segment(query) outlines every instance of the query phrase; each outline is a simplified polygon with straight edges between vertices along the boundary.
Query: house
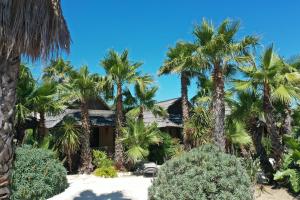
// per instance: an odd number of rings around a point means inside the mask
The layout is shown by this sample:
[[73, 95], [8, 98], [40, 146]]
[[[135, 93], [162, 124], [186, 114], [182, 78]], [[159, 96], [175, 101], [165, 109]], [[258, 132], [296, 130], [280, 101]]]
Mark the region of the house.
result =
[[[112, 155], [114, 151], [114, 145], [115, 137], [114, 133], [115, 121], [115, 113], [105, 102], [100, 99], [96, 100], [92, 100], [87, 103], [89, 111], [89, 115], [92, 129], [91, 132], [91, 140], [90, 138], [91, 147], [97, 149], [105, 151], [110, 155]], [[149, 124], [155, 122], [162, 131], [169, 133], [172, 137], [176, 137], [182, 139], [182, 119], [181, 102], [181, 98], [177, 98], [164, 101], [157, 103], [157, 105], [161, 106], [167, 111], [168, 115], [167, 117], [155, 117], [151, 112], [147, 111], [144, 112], [144, 123]], [[79, 102], [75, 102], [61, 113], [55, 116], [47, 116], [45, 122], [46, 128], [50, 130], [60, 125], [63, 119], [68, 116], [73, 117], [76, 121], [78, 126], [81, 126], [81, 114]]]
[[144, 120], [145, 124], [150, 124], [154, 122], [155, 122], [162, 132], [163, 131], [169, 133], [172, 137], [176, 137], [177, 138], [182, 139], [182, 111], [181, 106], [182, 108], [181, 98], [173, 98], [175, 99], [171, 99], [163, 101], [157, 103], [157, 105], [161, 106], [163, 109], [167, 111], [168, 115], [169, 116], [165, 117], [154, 116], [151, 112], [147, 111], [144, 112]]

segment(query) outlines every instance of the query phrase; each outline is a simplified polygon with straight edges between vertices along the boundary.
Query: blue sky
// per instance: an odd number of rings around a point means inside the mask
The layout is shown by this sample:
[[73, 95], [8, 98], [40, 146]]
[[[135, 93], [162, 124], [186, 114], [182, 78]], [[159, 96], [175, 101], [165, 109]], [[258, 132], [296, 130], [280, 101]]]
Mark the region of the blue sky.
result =
[[[157, 77], [156, 73], [165, 58], [165, 54], [168, 48], [172, 46], [179, 40], [193, 40], [192, 34], [193, 26], [201, 21], [203, 17], [213, 21], [216, 25], [226, 18], [230, 18], [241, 21], [241, 29], [238, 36], [243, 36], [249, 34], [255, 34], [261, 37], [261, 41], [262, 45], [267, 45], [273, 42], [279, 54], [287, 58], [300, 53], [300, 0], [226, 0], [106, 0], [94, 0], [78, 1], [62, 0], [62, 8], [72, 36], [72, 45], [70, 55], [64, 57], [70, 60], [75, 67], [79, 67], [85, 64], [89, 66], [90, 71], [104, 74], [99, 64], [99, 62], [107, 52], [111, 48], [121, 51], [126, 48], [130, 50], [130, 56], [131, 60], [145, 62], [141, 69], [143, 72], [155, 75], [156, 82], [159, 86], [159, 90], [157, 94], [157, 101], [180, 96], [180, 88], [179, 79], [176, 75], [161, 77]], [[38, 73], [43, 66], [36, 63], [35, 72]], [[197, 87], [193, 86], [190, 89], [190, 96], [195, 93]]]

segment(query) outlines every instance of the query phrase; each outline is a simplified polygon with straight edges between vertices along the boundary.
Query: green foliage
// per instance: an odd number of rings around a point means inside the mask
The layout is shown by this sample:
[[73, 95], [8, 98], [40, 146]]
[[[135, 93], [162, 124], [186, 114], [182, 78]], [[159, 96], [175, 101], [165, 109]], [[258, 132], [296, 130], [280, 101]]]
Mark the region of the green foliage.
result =
[[134, 88], [135, 90], [135, 97], [132, 96], [129, 90], [126, 91], [126, 96], [125, 94], [126, 99], [124, 100], [124, 104], [130, 104], [125, 106], [130, 107], [128, 108], [133, 107], [126, 115], [129, 117], [133, 118], [137, 118], [137, 117], [141, 118], [145, 110], [149, 111], [155, 115], [156, 116], [167, 116], [167, 113], [161, 106], [157, 105], [155, 100], [154, 99], [156, 93], [158, 89], [158, 87], [149, 87], [141, 88], [141, 86], [136, 84]]
[[117, 171], [115, 167], [114, 166], [110, 166], [108, 167], [101, 167], [96, 169], [93, 173], [95, 176], [105, 177], [106, 178], [110, 178], [117, 177]]
[[73, 71], [70, 76], [70, 81], [63, 86], [62, 91], [62, 96], [61, 98], [66, 102], [71, 102], [78, 101], [81, 103], [86, 102], [91, 99], [97, 98], [100, 94], [105, 95], [109, 95], [107, 94], [106, 94], [110, 88], [110, 81], [105, 77], [95, 74], [90, 73], [88, 69], [88, 66], [82, 66], [77, 71]]
[[149, 146], [153, 144], [157, 144], [161, 142], [160, 134], [160, 130], [158, 128], [156, 124], [147, 125], [146, 126], [142, 120], [133, 121], [135, 120], [128, 119], [127, 122], [127, 126], [123, 128], [122, 129], [122, 135], [120, 140], [121, 140], [126, 150], [125, 151], [126, 156], [128, 161], [134, 164], [147, 158], [149, 154]]
[[25, 145], [29, 145], [35, 148], [41, 148], [47, 150], [49, 149], [54, 150], [54, 148], [53, 143], [55, 139], [54, 138], [51, 134], [46, 135], [42, 140], [39, 140], [38, 141], [37, 136], [32, 129], [28, 129], [25, 131], [25, 135], [23, 140], [23, 144]]
[[53, 152], [49, 150], [34, 148], [30, 146], [25, 145], [16, 149], [16, 158], [13, 166], [12, 179], [12, 200], [41, 200], [46, 199], [55, 195], [61, 192], [68, 186], [66, 177], [67, 173], [65, 169], [61, 163], [56, 159]]
[[195, 107], [192, 115], [188, 122], [185, 125], [185, 127], [190, 136], [194, 146], [197, 146], [211, 142], [212, 138], [212, 120], [210, 115], [207, 109], [205, 108], [199, 107]]
[[55, 82], [60, 83], [64, 83], [68, 82], [71, 74], [75, 72], [74, 71], [70, 61], [66, 61], [61, 58], [56, 59], [58, 60], [51, 60], [49, 66], [45, 67], [43, 70], [43, 75], [42, 79], [45, 81]]
[[165, 161], [170, 159], [182, 153], [183, 152], [183, 148], [181, 144], [180, 146], [180, 142], [179, 139], [173, 138], [167, 133], [162, 132], [161, 131], [160, 136], [162, 140], [159, 144], [150, 145], [149, 150], [150, 152], [148, 157], [149, 161], [155, 162], [155, 163], [159, 164], [163, 164]]
[[288, 153], [284, 155], [283, 165], [281, 170], [277, 171], [275, 175], [274, 176], [274, 180], [287, 180], [291, 187], [292, 191], [296, 193], [300, 192], [300, 141], [291, 137], [287, 136], [284, 139], [284, 140], [289, 149]]
[[160, 169], [158, 173], [158, 177], [154, 180], [153, 184], [149, 189], [149, 200], [171, 200], [175, 199], [180, 200], [205, 200], [209, 199], [220, 200], [252, 200], [253, 198], [252, 186], [251, 181], [246, 171], [242, 166], [241, 162], [234, 156], [221, 152], [216, 147], [209, 145], [204, 145], [199, 148], [191, 150], [192, 151], [186, 153], [181, 156], [166, 162]]
[[109, 158], [105, 152], [97, 150], [93, 150], [93, 163], [96, 167], [96, 170], [92, 173], [96, 176], [99, 176], [107, 178], [112, 177], [116, 177], [117, 175], [117, 171], [115, 167], [113, 165], [113, 161]]
[[80, 130], [76, 125], [76, 121], [74, 118], [70, 117], [66, 117], [61, 124], [61, 125], [54, 129], [54, 134], [56, 137], [55, 146], [58, 151], [62, 154], [67, 157], [70, 172], [71, 170], [72, 172], [72, 155], [75, 154], [78, 150], [80, 146]]
[[272, 145], [271, 140], [269, 136], [266, 136], [262, 137], [262, 144], [266, 151], [267, 155], [270, 155], [272, 150]]
[[231, 122], [227, 124], [226, 133], [226, 137], [228, 142], [235, 145], [250, 145], [252, 142], [252, 140], [245, 126], [245, 123], [242, 122], [237, 120], [232, 120], [234, 121], [229, 121]]
[[196, 44], [180, 41], [182, 42], [177, 42], [175, 47], [169, 48], [168, 52], [167, 53], [167, 58], [164, 62], [162, 66], [160, 68], [158, 72], [159, 75], [176, 74], [184, 74], [187, 78], [188, 84], [188, 86], [190, 82], [190, 78], [195, 77], [200, 72], [199, 67], [194, 67], [197, 66], [196, 60], [194, 54], [197, 48]]
[[242, 157], [241, 162], [243, 166], [246, 170], [248, 175], [250, 178], [252, 183], [255, 184], [256, 184], [257, 178], [257, 173], [259, 172], [260, 168], [260, 163], [258, 159], [254, 160], [251, 159], [253, 158], [243, 158]]
[[109, 158], [105, 152], [97, 150], [94, 150], [92, 151], [93, 155], [93, 162], [92, 160], [93, 164], [97, 167], [95, 168], [108, 167], [113, 166], [113, 161]]
[[16, 122], [17, 120], [19, 126], [21, 124], [19, 123], [24, 123], [25, 121], [29, 116], [31, 112], [30, 101], [29, 103], [29, 98], [31, 94], [34, 90], [36, 82], [35, 81], [33, 77], [29, 67], [24, 64], [20, 64], [20, 69], [19, 76], [17, 86], [17, 93], [16, 112]]

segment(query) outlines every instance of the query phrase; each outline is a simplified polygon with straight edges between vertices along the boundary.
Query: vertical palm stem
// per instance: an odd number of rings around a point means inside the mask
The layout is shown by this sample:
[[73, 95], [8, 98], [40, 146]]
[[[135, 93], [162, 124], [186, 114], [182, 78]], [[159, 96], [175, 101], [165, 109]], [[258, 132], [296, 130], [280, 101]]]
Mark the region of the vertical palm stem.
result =
[[124, 168], [124, 156], [123, 158], [124, 153], [123, 146], [120, 140], [121, 134], [121, 128], [123, 125], [123, 113], [122, 108], [123, 110], [122, 91], [122, 85], [119, 81], [119, 83], [117, 83], [117, 97], [116, 116], [116, 129], [115, 148], [115, 160], [117, 167], [121, 170], [125, 169]]
[[191, 139], [189, 135], [188, 136], [188, 132], [185, 127], [186, 124], [189, 119], [189, 113], [188, 96], [188, 91], [187, 87], [188, 83], [188, 78], [186, 74], [186, 73], [183, 72], [181, 75], [181, 90], [182, 106], [183, 124], [183, 130], [184, 146], [186, 150], [192, 149], [191, 148], [191, 143], [190, 139]]
[[215, 143], [221, 150], [225, 151], [225, 126], [224, 128], [225, 122], [225, 114], [224, 93], [224, 80], [223, 75], [220, 64], [216, 63], [214, 66], [213, 77], [214, 80], [213, 91], [212, 109], [213, 113], [213, 122], [214, 127], [213, 128], [213, 135]]
[[9, 199], [10, 193], [9, 183], [11, 170], [12, 166], [13, 156], [13, 147], [14, 123], [16, 96], [16, 89], [20, 60], [19, 56], [13, 56], [12, 53], [9, 57], [5, 56], [7, 54], [1, 54], [4, 52], [0, 52], [0, 195], [0, 199]]
[[263, 110], [265, 114], [266, 122], [266, 126], [268, 134], [270, 134], [271, 144], [272, 142], [272, 155], [275, 160], [275, 169], [277, 169], [281, 166], [280, 165], [282, 159], [282, 155], [283, 149], [281, 137], [278, 132], [275, 121], [272, 111], [273, 111], [273, 108], [270, 97], [270, 87], [268, 83], [266, 81], [264, 84], [263, 93], [264, 91], [263, 98]]
[[82, 173], [91, 173], [93, 167], [92, 164], [92, 157], [90, 147], [90, 126], [88, 109], [87, 104], [85, 100], [82, 100], [81, 105], [82, 123], [84, 137], [81, 137], [81, 166], [79, 171]]

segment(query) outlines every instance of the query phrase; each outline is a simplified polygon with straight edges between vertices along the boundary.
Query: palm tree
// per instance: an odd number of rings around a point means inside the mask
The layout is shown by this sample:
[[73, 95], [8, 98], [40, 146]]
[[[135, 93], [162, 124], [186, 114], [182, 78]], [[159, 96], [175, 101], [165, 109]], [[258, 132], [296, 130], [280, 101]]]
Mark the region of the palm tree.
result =
[[92, 156], [90, 146], [90, 135], [91, 127], [89, 119], [88, 101], [95, 98], [99, 97], [102, 91], [107, 84], [107, 80], [105, 77], [101, 77], [96, 74], [90, 74], [88, 70], [87, 66], [82, 66], [79, 70], [73, 73], [72, 74], [69, 84], [66, 84], [64, 93], [62, 94], [64, 101], [73, 101], [71, 102], [79, 101], [80, 103], [81, 115], [81, 119], [83, 131], [83, 135], [81, 138], [81, 165], [79, 171], [82, 173], [91, 173], [93, 168], [92, 163]]
[[224, 76], [230, 68], [234, 69], [236, 64], [242, 61], [246, 61], [251, 47], [257, 44], [258, 38], [251, 36], [247, 36], [239, 41], [235, 39], [240, 26], [239, 22], [236, 22], [228, 20], [223, 21], [217, 29], [210, 23], [204, 19], [201, 25], [197, 25], [194, 30], [194, 34], [196, 38], [197, 50], [197, 58], [199, 65], [212, 70], [213, 87], [212, 106], [213, 121], [214, 126], [213, 133], [215, 143], [223, 150], [225, 151], [225, 112], [224, 93], [225, 83]]
[[43, 0], [39, 1], [31, 0], [26, 1], [12, 0], [9, 1], [1, 1], [0, 12], [0, 78], [0, 92], [0, 143], [0, 199], [8, 199], [10, 195], [9, 186], [9, 182], [13, 158], [12, 140], [14, 131], [13, 130], [14, 116], [16, 97], [16, 87], [18, 78], [21, 54], [34, 60], [40, 57], [45, 58], [55, 54], [61, 49], [69, 51], [70, 41], [70, 35], [65, 21], [61, 11], [60, 0]]
[[[167, 113], [161, 106], [157, 105], [156, 106], [156, 101], [154, 99], [156, 93], [158, 89], [158, 87], [146, 87], [143, 92], [139, 85], [135, 85], [135, 95], [134, 97], [129, 94], [129, 98], [133, 100], [129, 102], [132, 103], [135, 108], [131, 109], [127, 114], [129, 116], [135, 118], [137, 117], [140, 121], [144, 119], [144, 111], [147, 110], [154, 114], [156, 116], [161, 116], [163, 117], [167, 115]], [[126, 98], [125, 101], [126, 103]]]
[[47, 134], [47, 129], [45, 125], [45, 117], [51, 115], [55, 115], [59, 113], [65, 108], [64, 103], [64, 102], [59, 99], [57, 95], [57, 84], [53, 82], [44, 82], [39, 85], [37, 84], [32, 92], [27, 98], [27, 103], [32, 111], [39, 114], [39, 119], [38, 140], [42, 141]]
[[[182, 112], [183, 118], [183, 122], [184, 126], [189, 119], [189, 111], [188, 90], [188, 86], [190, 83], [190, 79], [198, 74], [200, 70], [198, 68], [195, 62], [193, 55], [196, 49], [196, 45], [190, 43], [184, 42], [178, 42], [174, 48], [170, 48], [167, 54], [167, 58], [164, 63], [160, 68], [158, 74], [161, 75], [166, 74], [175, 73], [180, 75], [181, 85]], [[186, 134], [188, 133], [184, 127], [183, 132], [184, 140], [184, 145], [187, 150], [191, 148], [191, 142], [189, 136]]]
[[142, 90], [144, 90], [146, 84], [152, 82], [151, 76], [140, 76], [140, 73], [136, 70], [143, 64], [138, 62], [130, 62], [128, 59], [128, 50], [123, 51], [120, 55], [116, 52], [114, 50], [110, 50], [108, 54], [101, 62], [101, 63], [105, 70], [108, 77], [115, 85], [117, 89], [116, 102], [116, 124], [115, 159], [116, 164], [119, 169], [124, 169], [124, 163], [123, 148], [122, 144], [120, 140], [121, 132], [121, 128], [123, 125], [124, 120], [123, 111], [123, 88], [129, 84], [134, 83], [139, 84]]
[[57, 144], [57, 149], [59, 149], [63, 154], [67, 156], [68, 165], [69, 169], [69, 172], [72, 172], [72, 156], [79, 150], [80, 144], [80, 129], [75, 126], [76, 120], [70, 117], [64, 119], [62, 123], [59, 127], [56, 133], [57, 135], [58, 133]]
[[161, 142], [160, 131], [157, 127], [156, 124], [152, 124], [148, 126], [146, 126], [142, 120], [136, 120], [138, 121], [128, 119], [127, 122], [127, 126], [122, 128], [121, 130], [123, 134], [122, 135], [120, 140], [122, 141], [125, 147], [126, 151], [127, 161], [132, 163], [133, 164], [134, 164], [147, 158], [149, 154], [149, 149], [150, 145], [157, 144]]
[[33, 117], [33, 114], [39, 114], [39, 122], [38, 137], [38, 141], [41, 142], [47, 134], [47, 130], [45, 124], [45, 119], [46, 115], [54, 115], [59, 113], [64, 107], [63, 102], [58, 98], [57, 93], [57, 84], [53, 82], [46, 82], [38, 83], [33, 78], [29, 68], [24, 65], [21, 65], [19, 80], [17, 87], [17, 96], [18, 98], [16, 104], [16, 120], [17, 122], [16, 127], [18, 131], [17, 139], [22, 142], [24, 135], [23, 125], [29, 117]]
[[274, 112], [273, 102], [279, 101], [285, 104], [290, 102], [295, 99], [299, 99], [299, 90], [297, 86], [299, 82], [300, 78], [300, 74], [291, 67], [289, 66], [274, 52], [273, 45], [269, 46], [262, 55], [261, 62], [258, 68], [253, 61], [253, 66], [247, 67], [240, 67], [240, 71], [246, 76], [247, 80], [241, 80], [235, 81], [235, 88], [238, 90], [244, 90], [249, 91], [253, 90], [258, 86], [263, 91], [260, 91], [263, 97], [262, 102], [262, 110], [263, 110], [266, 123], [266, 128], [271, 140], [272, 144], [272, 155], [276, 162], [275, 168], [279, 168], [282, 158], [283, 149], [282, 140], [274, 118]]
[[60, 83], [64, 83], [69, 81], [71, 73], [75, 72], [74, 71], [72, 67], [70, 62], [68, 61], [63, 60], [62, 58], [58, 58], [57, 60], [51, 60], [51, 61], [50, 65], [45, 68], [44, 67], [43, 73], [43, 77], [42, 77], [44, 81], [48, 81]]

